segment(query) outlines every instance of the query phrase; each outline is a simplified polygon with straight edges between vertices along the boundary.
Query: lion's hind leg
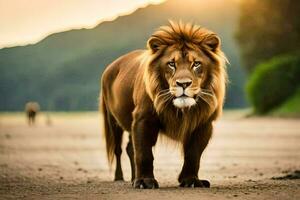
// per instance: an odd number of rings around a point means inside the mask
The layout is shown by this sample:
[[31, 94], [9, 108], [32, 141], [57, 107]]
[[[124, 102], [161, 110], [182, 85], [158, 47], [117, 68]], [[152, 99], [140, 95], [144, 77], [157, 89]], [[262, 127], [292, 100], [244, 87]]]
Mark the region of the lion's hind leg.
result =
[[130, 160], [131, 168], [131, 172], [132, 176], [131, 177], [131, 181], [133, 182], [135, 178], [135, 168], [134, 157], [134, 153], [132, 141], [132, 136], [133, 135], [129, 134], [129, 141], [127, 145], [126, 150], [128, 156]]
[[104, 100], [103, 96], [101, 96], [101, 102], [100, 107], [103, 115], [104, 121], [104, 132], [106, 144], [106, 148], [108, 160], [110, 165], [113, 163], [114, 157], [116, 157], [116, 162], [115, 175], [114, 179], [115, 181], [120, 180], [124, 180], [123, 178], [123, 174], [121, 165], [122, 143], [123, 129], [119, 126], [117, 122], [113, 116], [110, 112]]
[[116, 125], [113, 130], [115, 138], [115, 148], [114, 153], [116, 157], [116, 162], [115, 177], [114, 179], [115, 181], [120, 180], [124, 180], [123, 178], [123, 174], [121, 165], [121, 161], [122, 147], [121, 149], [122, 141], [123, 132], [122, 128]]

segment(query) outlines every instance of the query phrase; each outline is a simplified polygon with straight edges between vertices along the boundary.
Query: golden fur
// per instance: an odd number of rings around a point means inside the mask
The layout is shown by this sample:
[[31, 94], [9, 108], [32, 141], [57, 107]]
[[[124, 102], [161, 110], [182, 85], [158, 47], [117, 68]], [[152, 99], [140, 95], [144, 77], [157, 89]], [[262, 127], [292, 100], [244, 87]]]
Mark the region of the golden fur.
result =
[[[169, 26], [162, 26], [159, 30], [155, 32], [149, 40], [147, 45], [150, 50], [146, 52], [142, 55], [143, 65], [145, 65], [144, 80], [146, 86], [146, 90], [153, 102], [156, 110], [161, 116], [167, 126], [167, 135], [177, 140], [184, 140], [186, 136], [185, 134], [193, 131], [199, 123], [202, 123], [210, 119], [214, 120], [221, 114], [224, 100], [227, 77], [226, 69], [226, 65], [227, 60], [224, 54], [221, 50], [219, 44], [215, 51], [211, 51], [209, 45], [203, 44], [205, 40], [211, 37], [217, 37], [214, 33], [204, 28], [190, 24], [176, 23], [171, 21]], [[168, 102], [160, 94], [163, 89], [161, 85], [160, 77], [153, 69], [153, 63], [157, 57], [161, 57], [161, 54], [166, 52], [165, 48], [181, 49], [187, 47], [192, 50], [199, 51], [199, 45], [203, 45], [201, 50], [206, 52], [207, 56], [215, 62], [215, 68], [210, 72], [211, 79], [203, 83], [203, 87], [209, 91], [211, 91], [212, 96], [208, 95], [203, 96], [202, 101], [199, 101], [197, 107], [186, 110], [182, 113], [172, 107], [168, 109]], [[151, 50], [151, 45], [156, 42], [159, 46], [158, 53], [153, 54]], [[178, 123], [178, 115], [183, 114], [189, 116], [181, 117], [181, 123]]]

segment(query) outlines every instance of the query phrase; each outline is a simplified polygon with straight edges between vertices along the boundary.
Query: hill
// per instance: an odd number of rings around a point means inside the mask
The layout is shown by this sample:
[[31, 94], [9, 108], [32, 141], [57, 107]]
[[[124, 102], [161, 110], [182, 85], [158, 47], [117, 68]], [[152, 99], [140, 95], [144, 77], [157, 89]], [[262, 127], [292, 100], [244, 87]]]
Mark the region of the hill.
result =
[[33, 45], [0, 49], [0, 110], [22, 110], [26, 101], [33, 100], [40, 102], [42, 109], [47, 110], [92, 110], [97, 109], [97, 101], [99, 90], [99, 78], [106, 65], [119, 56], [134, 49], [145, 48], [147, 39], [158, 26], [166, 24], [168, 19], [190, 21], [206, 27], [216, 32], [221, 36], [224, 50], [231, 64], [228, 68], [230, 80], [229, 90], [225, 107], [240, 107], [245, 105], [243, 89], [244, 77], [239, 56], [239, 51], [234, 38], [239, 12], [239, 7], [235, 0], [213, 0], [209, 1], [201, 0], [169, 0], [159, 5], [151, 5], [137, 10], [129, 15], [121, 16], [114, 20], [103, 22], [92, 29], [71, 30], [50, 35], [41, 41]]

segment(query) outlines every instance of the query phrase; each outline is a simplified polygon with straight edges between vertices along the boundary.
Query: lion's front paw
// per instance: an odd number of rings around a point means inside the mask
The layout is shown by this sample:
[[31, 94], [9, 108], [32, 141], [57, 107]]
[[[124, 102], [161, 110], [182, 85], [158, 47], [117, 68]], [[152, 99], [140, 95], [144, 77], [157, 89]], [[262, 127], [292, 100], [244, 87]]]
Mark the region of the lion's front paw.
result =
[[139, 189], [155, 189], [159, 187], [158, 182], [153, 178], [141, 178], [139, 179], [135, 179], [133, 183], [133, 187]]
[[197, 178], [185, 178], [187, 179], [183, 179], [180, 184], [180, 187], [194, 187], [209, 188], [210, 186], [210, 182], [206, 180], [200, 180]]

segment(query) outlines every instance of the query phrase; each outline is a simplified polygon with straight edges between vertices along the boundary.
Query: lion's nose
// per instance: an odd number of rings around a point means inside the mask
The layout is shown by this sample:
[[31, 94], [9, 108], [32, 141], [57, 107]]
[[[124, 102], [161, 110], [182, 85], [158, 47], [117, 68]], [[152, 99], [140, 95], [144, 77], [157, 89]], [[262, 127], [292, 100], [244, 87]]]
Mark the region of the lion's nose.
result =
[[177, 87], [178, 86], [179, 86], [183, 88], [184, 89], [191, 85], [192, 84], [192, 80], [188, 79], [178, 79], [180, 80], [176, 80]]

